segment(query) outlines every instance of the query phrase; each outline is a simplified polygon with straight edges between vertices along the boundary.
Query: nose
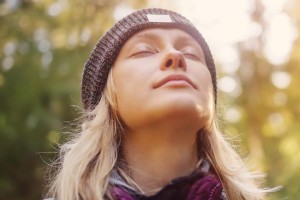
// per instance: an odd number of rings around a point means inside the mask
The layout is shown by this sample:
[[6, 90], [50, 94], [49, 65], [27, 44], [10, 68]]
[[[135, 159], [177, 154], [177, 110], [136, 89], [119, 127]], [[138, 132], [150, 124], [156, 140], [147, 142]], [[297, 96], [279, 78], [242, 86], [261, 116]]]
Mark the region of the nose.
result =
[[169, 52], [168, 52], [163, 61], [161, 65], [161, 70], [171, 69], [169, 68], [175, 69], [179, 68], [185, 71], [186, 69], [186, 64], [185, 59], [183, 55], [180, 51], [176, 51], [174, 50]]

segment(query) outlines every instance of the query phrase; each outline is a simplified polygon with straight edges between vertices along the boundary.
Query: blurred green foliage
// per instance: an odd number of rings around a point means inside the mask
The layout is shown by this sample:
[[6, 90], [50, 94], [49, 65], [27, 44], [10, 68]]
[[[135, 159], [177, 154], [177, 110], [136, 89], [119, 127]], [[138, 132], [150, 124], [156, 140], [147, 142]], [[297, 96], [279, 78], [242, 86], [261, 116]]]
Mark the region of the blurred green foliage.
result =
[[[118, 4], [124, 3], [134, 8], [139, 8], [145, 5], [146, 1], [129, 0], [125, 1], [109, 0], [70, 1], [64, 0], [57, 1], [43, 0], [17, 0], [13, 1], [0, 1], [0, 48], [0, 174], [0, 199], [40, 199], [45, 185], [44, 176], [47, 164], [56, 154], [55, 149], [57, 141], [68, 121], [74, 120], [78, 115], [78, 109], [71, 105], [80, 105], [80, 84], [82, 67], [94, 45], [102, 33], [109, 28], [114, 21], [113, 12]], [[243, 44], [238, 44], [241, 58], [241, 66], [236, 75], [240, 77], [239, 81], [242, 92], [240, 96], [236, 98], [221, 92], [221, 98], [224, 106], [233, 106], [240, 112], [240, 120], [223, 124], [224, 132], [241, 138], [242, 152], [250, 152], [250, 161], [267, 173], [267, 186], [284, 185], [283, 189], [273, 195], [271, 199], [287, 198], [292, 199], [300, 199], [299, 185], [300, 173], [300, 136], [299, 132], [300, 128], [300, 94], [299, 89], [300, 81], [298, 77], [300, 73], [300, 42], [299, 37], [294, 45], [290, 60], [280, 68], [289, 73], [291, 77], [291, 83], [287, 88], [281, 89], [276, 88], [270, 80], [270, 75], [277, 70], [266, 59], [261, 51], [249, 49]], [[299, 26], [300, 16], [296, 6], [288, 12]], [[260, 17], [263, 13], [257, 11], [252, 14], [253, 20], [265, 27]], [[257, 39], [259, 47], [264, 46], [262, 37]], [[250, 67], [253, 75], [244, 77]], [[300, 26], [296, 27], [300, 32]]]
[[[225, 93], [221, 93], [221, 99], [226, 107], [232, 107], [238, 110], [240, 114], [240, 120], [232, 123], [225, 122], [223, 125], [224, 132], [230, 133], [234, 137], [238, 136], [241, 140], [242, 153], [247, 152], [248, 162], [267, 174], [267, 181], [266, 186], [270, 187], [279, 186], [284, 186], [281, 190], [270, 196], [270, 199], [300, 199], [300, 154], [297, 153], [300, 151], [300, 92], [299, 88], [300, 82], [300, 36], [295, 41], [291, 53], [290, 58], [287, 62], [279, 65], [271, 65], [265, 56], [263, 50], [266, 41], [265, 34], [269, 23], [263, 20], [264, 9], [260, 3], [256, 0], [256, 8], [251, 15], [252, 20], [259, 24], [262, 28], [262, 32], [259, 37], [236, 45], [240, 53], [240, 61], [241, 65], [238, 71], [233, 76], [238, 78], [242, 92], [237, 98], [233, 98]], [[294, 5], [285, 11], [294, 21], [299, 35], [300, 29], [299, 1], [294, 1]], [[274, 79], [278, 73], [286, 75], [291, 82], [282, 88], [279, 83], [283, 83], [284, 76]], [[254, 44], [255, 48], [249, 48], [249, 43]], [[282, 41], [287, 40], [283, 34]], [[224, 112], [226, 117], [226, 108]]]
[[[0, 59], [1, 63], [0, 70], [0, 199], [41, 199], [43, 189], [45, 185], [44, 176], [47, 164], [53, 158], [58, 137], [67, 123], [78, 117], [77, 109], [71, 105], [80, 105], [80, 86], [82, 67], [94, 45], [104, 31], [114, 22], [113, 11], [118, 2], [114, 0], [107, 1], [103, 0], [87, 1], [76, 0], [72, 1], [63, 0], [59, 1], [29, 1], [18, 0], [14, 1], [0, 1], [0, 39]], [[143, 5], [145, 1], [127, 1], [128, 4], [136, 7]]]

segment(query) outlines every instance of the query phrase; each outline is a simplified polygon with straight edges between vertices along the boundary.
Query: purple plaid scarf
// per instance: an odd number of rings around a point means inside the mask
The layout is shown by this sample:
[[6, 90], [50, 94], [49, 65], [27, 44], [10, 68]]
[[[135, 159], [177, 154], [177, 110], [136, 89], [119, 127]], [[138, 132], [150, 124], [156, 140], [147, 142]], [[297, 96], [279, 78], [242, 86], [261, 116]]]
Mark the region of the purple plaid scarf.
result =
[[112, 186], [110, 192], [112, 197], [116, 200], [226, 200], [226, 196], [223, 190], [222, 184], [218, 178], [211, 172], [210, 167], [208, 161], [204, 160], [200, 166], [191, 175], [183, 177], [177, 178], [172, 181], [157, 193], [151, 196], [146, 196], [135, 191], [124, 183], [120, 177], [117, 177], [118, 181], [115, 181], [116, 177], [112, 178], [110, 182]]

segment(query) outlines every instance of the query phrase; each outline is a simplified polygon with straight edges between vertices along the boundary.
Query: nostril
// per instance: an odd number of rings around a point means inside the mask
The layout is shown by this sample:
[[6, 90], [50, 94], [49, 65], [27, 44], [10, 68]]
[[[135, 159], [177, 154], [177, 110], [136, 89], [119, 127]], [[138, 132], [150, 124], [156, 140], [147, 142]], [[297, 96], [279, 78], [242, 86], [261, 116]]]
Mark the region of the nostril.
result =
[[184, 64], [182, 60], [179, 61], [179, 66], [180, 68], [184, 68]]
[[166, 67], [168, 67], [172, 66], [173, 62], [172, 58], [171, 60], [170, 58], [166, 63]]

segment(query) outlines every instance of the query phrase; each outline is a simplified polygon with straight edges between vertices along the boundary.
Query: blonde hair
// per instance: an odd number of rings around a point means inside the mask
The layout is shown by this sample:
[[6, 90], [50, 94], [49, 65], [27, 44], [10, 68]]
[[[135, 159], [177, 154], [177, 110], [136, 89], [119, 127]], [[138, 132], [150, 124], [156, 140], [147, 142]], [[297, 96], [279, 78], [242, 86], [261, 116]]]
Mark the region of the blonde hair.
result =
[[[113, 169], [119, 170], [131, 186], [135, 187], [135, 183], [126, 174], [119, 165], [118, 161], [120, 141], [122, 130], [122, 125], [117, 116], [116, 109], [116, 100], [114, 92], [114, 85], [111, 72], [109, 73], [107, 84], [100, 101], [94, 110], [85, 112], [81, 129], [70, 141], [62, 145], [60, 149], [60, 156], [56, 163], [59, 167], [55, 176], [50, 183], [50, 187], [47, 197], [54, 197], [59, 200], [77, 200], [81, 199], [88, 200], [102, 200], [106, 194], [109, 199], [109, 192], [107, 192], [109, 184], [108, 180]], [[212, 125], [209, 129], [199, 131], [198, 139], [199, 143], [199, 156], [208, 160], [219, 177], [223, 185], [226, 195], [229, 200], [260, 200], [264, 199], [264, 194], [273, 190], [261, 189], [260, 186], [261, 176], [248, 171], [243, 161], [218, 129], [215, 116]]]

